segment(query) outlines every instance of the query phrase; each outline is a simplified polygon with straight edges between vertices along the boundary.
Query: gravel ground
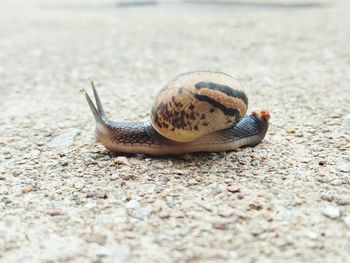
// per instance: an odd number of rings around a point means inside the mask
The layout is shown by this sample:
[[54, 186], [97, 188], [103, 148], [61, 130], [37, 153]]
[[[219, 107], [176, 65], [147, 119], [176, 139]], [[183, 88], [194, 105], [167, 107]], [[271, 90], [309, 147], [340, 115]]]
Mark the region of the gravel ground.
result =
[[[111, 1], [19, 1], [1, 0], [0, 16], [0, 261], [7, 262], [300, 262], [350, 262], [350, 98], [349, 94], [350, 72], [350, 6], [349, 1], [277, 1], [237, 2], [233, 4], [176, 5], [172, 3], [146, 6], [117, 6]], [[100, 145], [92, 144], [94, 121], [80, 89], [89, 88], [88, 79], [95, 79], [109, 116], [115, 120], [143, 120], [148, 117], [152, 100], [161, 86], [179, 73], [201, 69], [224, 71], [234, 76], [247, 88], [250, 101], [250, 110], [268, 108], [272, 115], [270, 131], [262, 144], [228, 153], [198, 154], [158, 158], [140, 155], [123, 157], [109, 153]]]

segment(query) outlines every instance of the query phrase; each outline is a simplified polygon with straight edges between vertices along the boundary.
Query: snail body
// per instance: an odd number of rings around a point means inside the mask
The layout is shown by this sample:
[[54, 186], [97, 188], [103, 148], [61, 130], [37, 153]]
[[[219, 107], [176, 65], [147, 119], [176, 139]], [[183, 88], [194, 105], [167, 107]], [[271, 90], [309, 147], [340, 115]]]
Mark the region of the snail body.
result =
[[208, 152], [229, 151], [247, 145], [254, 145], [262, 141], [267, 131], [270, 116], [267, 111], [255, 112], [249, 116], [245, 116], [248, 106], [248, 99], [241, 85], [233, 78], [225, 73], [213, 72], [192, 72], [179, 75], [162, 88], [156, 97], [152, 107], [150, 121], [144, 123], [140, 122], [112, 122], [106, 116], [100, 99], [96, 89], [92, 83], [93, 90], [97, 108], [93, 103], [86, 92], [85, 96], [96, 120], [96, 127], [95, 131], [96, 141], [102, 143], [109, 151], [128, 153], [141, 153], [154, 155], [173, 154], [179, 154], [195, 152]]

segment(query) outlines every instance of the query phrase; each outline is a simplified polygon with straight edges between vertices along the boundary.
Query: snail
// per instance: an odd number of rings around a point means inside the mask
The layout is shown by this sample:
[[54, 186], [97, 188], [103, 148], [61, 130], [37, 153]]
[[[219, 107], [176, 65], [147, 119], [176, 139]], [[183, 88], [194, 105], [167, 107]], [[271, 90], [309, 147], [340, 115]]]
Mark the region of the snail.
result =
[[139, 153], [153, 155], [163, 155], [180, 154], [196, 152], [211, 152], [230, 151], [243, 146], [254, 145], [262, 141], [268, 129], [268, 122], [271, 115], [266, 111], [254, 112], [250, 115], [245, 116], [248, 105], [248, 99], [241, 85], [227, 73], [201, 71], [181, 74], [172, 80], [160, 90], [154, 101], [151, 111], [150, 120], [146, 122], [112, 122], [106, 116], [99, 96], [93, 82], [91, 82], [96, 104], [95, 106], [85, 90], [85, 95], [96, 122], [95, 134], [97, 142], [101, 143], [107, 149], [113, 152], [126, 153]]

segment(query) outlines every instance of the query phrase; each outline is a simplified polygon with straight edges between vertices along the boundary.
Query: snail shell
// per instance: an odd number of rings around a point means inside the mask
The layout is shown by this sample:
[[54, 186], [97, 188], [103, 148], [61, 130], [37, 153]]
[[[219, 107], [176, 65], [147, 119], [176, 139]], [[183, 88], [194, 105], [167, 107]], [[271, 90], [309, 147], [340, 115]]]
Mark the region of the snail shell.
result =
[[228, 74], [216, 72], [192, 72], [179, 75], [168, 83], [157, 95], [152, 108], [150, 121], [154, 129], [163, 136], [171, 140], [178, 142], [187, 142], [194, 141], [207, 134], [232, 127], [241, 120], [247, 111], [248, 103], [248, 99], [241, 85], [233, 78]]

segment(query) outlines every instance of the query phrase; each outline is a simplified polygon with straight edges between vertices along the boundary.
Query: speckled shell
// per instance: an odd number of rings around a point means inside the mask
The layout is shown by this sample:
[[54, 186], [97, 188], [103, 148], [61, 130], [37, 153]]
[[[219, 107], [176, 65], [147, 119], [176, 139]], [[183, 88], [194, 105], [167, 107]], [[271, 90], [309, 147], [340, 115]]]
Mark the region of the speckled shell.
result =
[[168, 83], [158, 94], [153, 104], [150, 121], [154, 129], [167, 138], [179, 142], [186, 142], [193, 141], [207, 134], [232, 127], [245, 115], [248, 105], [248, 100], [240, 84], [230, 76], [224, 73], [214, 72], [192, 72], [179, 75]]

